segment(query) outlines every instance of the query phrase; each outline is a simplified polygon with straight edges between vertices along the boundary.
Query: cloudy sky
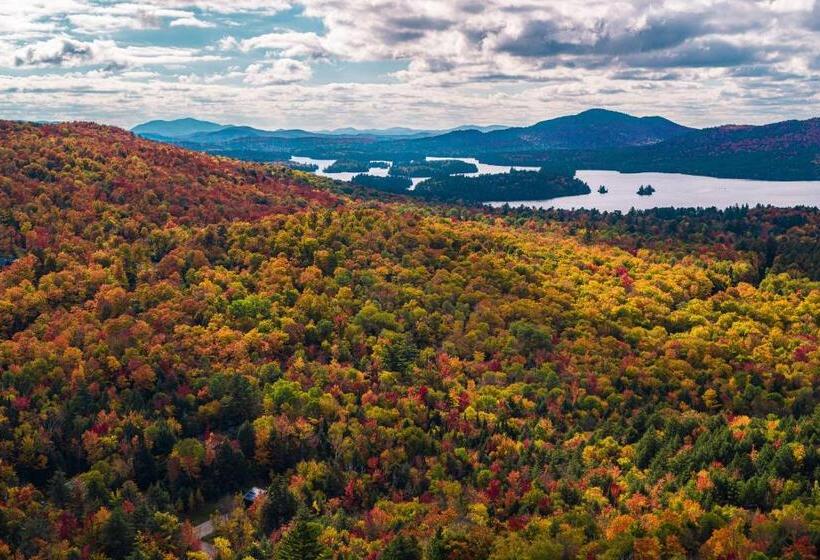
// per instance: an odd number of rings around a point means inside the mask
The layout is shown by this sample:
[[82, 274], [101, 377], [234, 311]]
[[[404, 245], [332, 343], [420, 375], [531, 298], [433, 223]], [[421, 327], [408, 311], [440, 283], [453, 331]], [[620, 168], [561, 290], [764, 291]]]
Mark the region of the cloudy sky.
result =
[[705, 126], [731, 122], [757, 123], [820, 116], [820, 0], [147, 0], [0, 0], [0, 118], [39, 120], [92, 120], [129, 127], [149, 119], [187, 116], [265, 127], [331, 128], [336, 126], [441, 128], [462, 124], [525, 124], [598, 106], [644, 115], [661, 114], [688, 125]]

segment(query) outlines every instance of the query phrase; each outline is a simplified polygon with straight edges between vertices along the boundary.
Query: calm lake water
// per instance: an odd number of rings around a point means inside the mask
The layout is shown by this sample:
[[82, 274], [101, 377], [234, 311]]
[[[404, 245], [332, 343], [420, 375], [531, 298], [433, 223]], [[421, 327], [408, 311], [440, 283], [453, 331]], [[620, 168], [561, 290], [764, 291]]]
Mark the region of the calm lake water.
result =
[[507, 166], [487, 164], [473, 158], [443, 157], [439, 157], [427, 156], [426, 161], [437, 161], [456, 160], [474, 164], [477, 167], [478, 171], [474, 173], [468, 173], [458, 174], [468, 177], [490, 174], [503, 174], [508, 173], [512, 170], [525, 171], [539, 171], [540, 167], [512, 166]]
[[[507, 166], [493, 165], [480, 162], [474, 158], [440, 157], [429, 156], [425, 158], [428, 161], [459, 160], [476, 165], [478, 171], [474, 173], [459, 174], [467, 177], [488, 174], [495, 174], [508, 173], [513, 169], [519, 170], [538, 171], [538, 167]], [[324, 171], [333, 164], [336, 160], [315, 159], [307, 157], [296, 156], [292, 156], [291, 161], [302, 164], [314, 164], [319, 168], [315, 174], [333, 179], [344, 181], [349, 181], [359, 173], [342, 172], [336, 173], [329, 173]], [[371, 168], [366, 174], [377, 176], [387, 176], [389, 172], [389, 168]], [[419, 178], [411, 178], [412, 184], [410, 190], [414, 189], [418, 184], [428, 179], [430, 177], [423, 177]], [[392, 162], [387, 161], [388, 165], [392, 165]]]
[[[537, 201], [523, 201], [509, 202], [510, 206], [569, 209], [580, 208], [627, 212], [631, 209], [648, 209], [658, 207], [710, 207], [725, 208], [737, 205], [770, 205], [779, 207], [802, 206], [820, 206], [820, 181], [765, 181], [734, 179], [726, 179], [670, 173], [641, 173], [627, 174], [614, 171], [586, 170], [576, 172], [576, 177], [586, 182], [592, 190], [592, 194]], [[475, 164], [479, 171], [464, 176], [508, 173], [513, 169], [519, 170], [538, 171], [539, 167], [502, 166], [483, 163], [474, 158], [454, 158], [429, 156], [425, 160], [434, 161], [453, 159]], [[318, 165], [318, 175], [349, 182], [357, 173], [329, 173], [324, 170], [336, 161], [293, 156], [291, 160], [298, 163]], [[651, 185], [657, 190], [652, 196], [639, 196], [636, 192], [641, 185]], [[389, 168], [370, 168], [368, 175], [388, 176]], [[605, 185], [609, 192], [601, 195], [596, 191], [600, 185]], [[413, 178], [411, 190], [418, 184], [427, 178]], [[489, 202], [493, 206], [502, 206], [504, 202]]]
[[[317, 159], [306, 157], [292, 156], [291, 161], [297, 163], [306, 165], [315, 164], [318, 168], [315, 174], [325, 177], [343, 181], [350, 181], [355, 176], [361, 173], [348, 172], [328, 173], [325, 170], [338, 160]], [[367, 174], [377, 176], [387, 176], [389, 168], [377, 168], [375, 167], [368, 170]], [[393, 162], [385, 162], [391, 166]]]
[[[535, 208], [553, 208], [568, 209], [581, 208], [628, 212], [631, 208], [644, 209], [659, 207], [710, 207], [725, 208], [737, 205], [770, 205], [780, 207], [801, 206], [820, 206], [820, 181], [765, 181], [734, 179], [722, 179], [709, 177], [667, 173], [643, 173], [627, 174], [614, 171], [587, 170], [577, 172], [576, 177], [586, 182], [592, 190], [591, 194], [537, 201], [510, 202], [510, 206], [525, 206]], [[635, 193], [640, 186], [650, 184], [657, 190], [652, 196], [640, 196]], [[605, 185], [609, 192], [601, 195], [596, 191], [600, 185]], [[504, 203], [489, 203], [498, 207]]]

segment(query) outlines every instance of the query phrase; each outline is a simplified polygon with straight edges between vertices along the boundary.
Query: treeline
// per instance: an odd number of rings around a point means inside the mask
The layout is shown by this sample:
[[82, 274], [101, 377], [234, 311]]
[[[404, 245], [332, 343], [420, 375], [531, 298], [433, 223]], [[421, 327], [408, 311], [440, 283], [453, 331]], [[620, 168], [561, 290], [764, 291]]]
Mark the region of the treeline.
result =
[[389, 176], [385, 177], [376, 176], [364, 174], [354, 176], [351, 182], [356, 185], [388, 193], [410, 195], [411, 193], [407, 191], [412, 185], [412, 180], [406, 177]]
[[571, 175], [564, 175], [545, 172], [521, 171], [514, 170], [509, 173], [501, 174], [483, 175], [476, 177], [450, 176], [446, 177], [435, 177], [419, 184], [414, 191], [415, 195], [435, 200], [472, 202], [539, 200], [568, 196], [587, 194], [591, 192], [587, 184]]
[[472, 163], [453, 159], [455, 160], [415, 160], [407, 162], [398, 161], [393, 164], [389, 172], [392, 176], [417, 178], [415, 177], [434, 177], [445, 176], [460, 173], [475, 173], [479, 170], [476, 165]]
[[361, 160], [339, 159], [332, 164], [324, 171], [331, 173], [348, 172], [365, 173], [372, 168], [386, 168], [390, 165], [386, 162], [380, 161]]

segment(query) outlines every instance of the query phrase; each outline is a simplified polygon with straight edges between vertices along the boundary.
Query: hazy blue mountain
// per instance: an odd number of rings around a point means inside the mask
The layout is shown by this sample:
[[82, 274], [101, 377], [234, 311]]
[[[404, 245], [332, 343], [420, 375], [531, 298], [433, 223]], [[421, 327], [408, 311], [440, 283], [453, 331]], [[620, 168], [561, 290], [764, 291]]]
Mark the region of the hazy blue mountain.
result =
[[154, 120], [135, 126], [131, 131], [141, 136], [176, 138], [198, 133], [205, 133], [217, 131], [226, 127], [226, 125], [190, 118], [183, 118], [174, 120]]
[[492, 132], [509, 129], [511, 127], [504, 125], [488, 125], [484, 126], [480, 125], [462, 125], [445, 131], [443, 132], [453, 132], [469, 130], [475, 130], [481, 132]]
[[135, 134], [158, 141], [185, 140], [183, 141], [207, 144], [212, 143], [223, 143], [243, 138], [273, 137], [278, 138], [300, 138], [328, 136], [373, 137], [380, 139], [410, 139], [432, 137], [456, 131], [476, 130], [482, 132], [492, 132], [508, 128], [501, 125], [464, 125], [450, 129], [440, 130], [428, 130], [403, 127], [395, 127], [380, 129], [359, 129], [351, 127], [339, 128], [331, 130], [311, 131], [296, 129], [286, 129], [268, 130], [247, 126], [227, 125], [190, 118], [182, 118], [174, 120], [155, 120], [135, 126], [132, 130]]
[[426, 136], [436, 133], [434, 131], [407, 128], [405, 127], [395, 127], [383, 129], [359, 129], [351, 127], [344, 127], [331, 130], [325, 130], [317, 131], [317, 134], [322, 134], [338, 136], [363, 136], [405, 137]]
[[317, 136], [313, 133], [299, 129], [287, 130], [282, 129], [271, 131], [258, 129], [248, 126], [227, 126], [217, 130], [206, 132], [202, 132], [180, 137], [177, 137], [188, 142], [193, 142], [203, 144], [220, 144], [240, 139], [267, 138], [301, 138]]
[[366, 136], [389, 137], [425, 137], [436, 136], [456, 131], [471, 130], [477, 130], [483, 132], [490, 132], [509, 128], [502, 125], [490, 125], [486, 126], [476, 125], [463, 125], [450, 129], [439, 130], [415, 129], [403, 127], [394, 127], [383, 129], [359, 129], [350, 127], [340, 128], [330, 130], [318, 131], [317, 134], [322, 134], [348, 136], [358, 136], [362, 135]]
[[431, 153], [449, 154], [462, 151], [469, 146], [474, 153], [569, 149], [601, 149], [654, 144], [689, 133], [694, 130], [661, 117], [636, 117], [623, 113], [600, 109], [593, 109], [577, 114], [543, 121], [528, 127], [517, 127], [483, 133], [475, 130], [458, 131], [430, 138], [407, 141], [407, 149], [427, 151]]

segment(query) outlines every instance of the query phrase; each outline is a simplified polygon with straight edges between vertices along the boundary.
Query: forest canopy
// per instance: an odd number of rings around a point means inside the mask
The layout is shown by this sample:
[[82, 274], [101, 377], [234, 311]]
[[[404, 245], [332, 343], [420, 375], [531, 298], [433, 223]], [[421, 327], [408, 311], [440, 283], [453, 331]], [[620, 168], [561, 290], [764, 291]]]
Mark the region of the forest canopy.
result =
[[[815, 558], [820, 539], [820, 407], [820, 289], [815, 261], [797, 255], [817, 250], [817, 209], [749, 209], [616, 214], [471, 208], [376, 194], [278, 166], [244, 163], [141, 140], [121, 130], [84, 123], [45, 125], [0, 122], [0, 557], [50, 559], [369, 559], [482, 560], [562, 558]], [[224, 500], [237, 506], [213, 518], [215, 533], [204, 544], [192, 528]], [[267, 492], [246, 508], [239, 497], [253, 485]]]

